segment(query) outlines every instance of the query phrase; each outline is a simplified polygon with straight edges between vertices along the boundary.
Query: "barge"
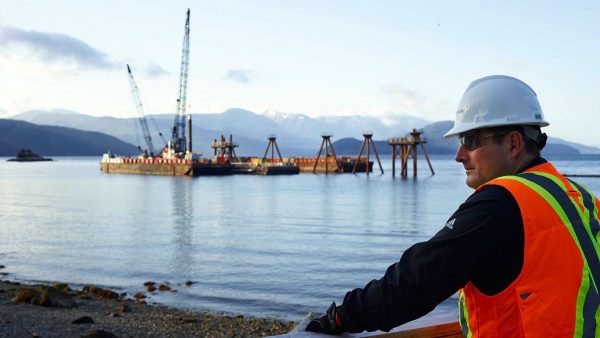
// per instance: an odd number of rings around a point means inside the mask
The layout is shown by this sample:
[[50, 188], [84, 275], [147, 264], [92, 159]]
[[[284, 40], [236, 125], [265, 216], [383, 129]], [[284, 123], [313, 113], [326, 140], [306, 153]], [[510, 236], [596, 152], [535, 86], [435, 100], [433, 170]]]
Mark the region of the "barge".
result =
[[290, 162], [263, 162], [257, 166], [255, 170], [255, 174], [262, 175], [294, 175], [300, 173], [300, 168], [296, 165]]
[[294, 158], [294, 164], [299, 167], [300, 172], [307, 173], [305, 172], [326, 173], [351, 173], [356, 163], [356, 168], [355, 172], [372, 172], [373, 165], [373, 161], [368, 161], [364, 158], [359, 161], [358, 158], [346, 157], [335, 158], [329, 156], [324, 159], [300, 157]]
[[102, 173], [119, 174], [161, 175], [166, 176], [200, 176], [229, 175], [233, 174], [233, 165], [225, 163], [213, 163], [213, 161], [204, 159], [174, 159], [152, 158], [118, 157], [108, 154], [104, 154], [100, 164]]
[[186, 113], [187, 83], [188, 76], [189, 54], [190, 10], [188, 9], [186, 19], [181, 64], [179, 90], [179, 96], [177, 100], [177, 110], [170, 141], [166, 143], [159, 155], [155, 155], [152, 139], [144, 113], [138, 88], [129, 65], [127, 67], [133, 99], [139, 115], [139, 121], [146, 145], [145, 151], [138, 145], [141, 154], [136, 157], [119, 157], [108, 153], [104, 154], [100, 163], [100, 168], [103, 173], [116, 174], [130, 174], [176, 176], [229, 175], [233, 173], [233, 167], [229, 161], [222, 161], [218, 158], [212, 159], [202, 159], [200, 154], [192, 152], [192, 117], [190, 113]]
[[[233, 171], [236, 174], [274, 175], [293, 175], [301, 173], [299, 167], [289, 158], [285, 159], [282, 157], [276, 142], [275, 134], [268, 137], [269, 142], [262, 158], [256, 157], [238, 157], [235, 153], [235, 148], [239, 146], [234, 140], [231, 134], [228, 142], [223, 134], [220, 141], [215, 140], [210, 144], [214, 151], [215, 158], [223, 162], [232, 161]], [[268, 159], [269, 148], [271, 151], [271, 157]], [[278, 157], [275, 157], [275, 152], [277, 153]]]
[[232, 163], [234, 174], [243, 174], [266, 175], [292, 175], [300, 173], [300, 168], [289, 159], [286, 161], [274, 161], [262, 159], [255, 157], [249, 158], [240, 158], [239, 161]]

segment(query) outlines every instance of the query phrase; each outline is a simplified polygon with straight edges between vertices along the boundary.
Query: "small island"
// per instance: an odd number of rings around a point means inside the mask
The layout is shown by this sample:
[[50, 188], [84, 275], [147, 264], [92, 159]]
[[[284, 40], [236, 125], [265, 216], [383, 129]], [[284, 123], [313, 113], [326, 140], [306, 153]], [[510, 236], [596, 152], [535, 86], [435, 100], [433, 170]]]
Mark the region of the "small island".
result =
[[27, 162], [48, 161], [52, 161], [54, 160], [50, 158], [46, 158], [35, 153], [30, 149], [21, 149], [17, 154], [16, 158], [11, 158], [6, 161]]

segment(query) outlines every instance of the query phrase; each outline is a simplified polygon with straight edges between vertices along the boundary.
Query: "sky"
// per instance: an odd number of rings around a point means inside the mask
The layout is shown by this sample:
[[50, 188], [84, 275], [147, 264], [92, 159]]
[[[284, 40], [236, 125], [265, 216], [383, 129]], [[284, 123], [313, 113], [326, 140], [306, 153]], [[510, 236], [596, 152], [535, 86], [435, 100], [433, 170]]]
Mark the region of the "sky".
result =
[[301, 0], [234, 0], [192, 1], [64, 0], [60, 1], [0, 0], [0, 118], [6, 118], [28, 110], [65, 109], [96, 116], [134, 117], [137, 113], [129, 86], [126, 64], [131, 66], [146, 114], [175, 113], [179, 84], [179, 75], [186, 9], [191, 9], [190, 59], [188, 93], [189, 110], [193, 113], [218, 113], [230, 108], [243, 108], [258, 113], [269, 110], [313, 116], [352, 115], [374, 116], [386, 120], [403, 115], [413, 115], [432, 121], [453, 119], [460, 97], [471, 81], [487, 75], [502, 74], [516, 77], [526, 82], [536, 91], [546, 118], [552, 124], [545, 129], [549, 135], [589, 145], [600, 146], [600, 139], [597, 135], [600, 107], [600, 1], [505, 1]]

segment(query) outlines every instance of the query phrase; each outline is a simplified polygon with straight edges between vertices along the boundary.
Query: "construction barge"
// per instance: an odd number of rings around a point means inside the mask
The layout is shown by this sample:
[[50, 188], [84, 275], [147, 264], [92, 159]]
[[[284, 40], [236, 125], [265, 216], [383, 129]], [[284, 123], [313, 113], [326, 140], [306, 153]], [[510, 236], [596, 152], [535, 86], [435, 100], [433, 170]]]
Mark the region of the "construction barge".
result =
[[[233, 136], [229, 135], [228, 141], [222, 134], [220, 140], [216, 139], [210, 143], [214, 153], [214, 158], [220, 163], [231, 163], [234, 174], [274, 175], [292, 175], [299, 174], [299, 167], [293, 163], [290, 159], [285, 159], [282, 157], [276, 142], [276, 137], [272, 135], [268, 137], [269, 142], [262, 158], [256, 157], [237, 157], [235, 149], [240, 145], [233, 141]], [[271, 150], [271, 158], [268, 157], [269, 150]], [[275, 152], [279, 156], [275, 158]]]
[[252, 157], [250, 158], [238, 158], [238, 161], [231, 163], [233, 167], [233, 174], [242, 174], [265, 175], [293, 175], [301, 173], [299, 167], [289, 160], [284, 161], [271, 161], [256, 157]]
[[300, 157], [298, 157], [293, 159], [293, 163], [299, 168], [300, 172], [307, 173], [352, 173], [356, 164], [355, 172], [372, 172], [373, 166], [373, 161], [367, 161], [367, 159], [360, 159], [349, 157], [341, 157], [339, 158], [329, 157], [325, 159]]
[[146, 145], [146, 150], [138, 146], [141, 153], [138, 157], [118, 157], [109, 153], [103, 154], [100, 164], [101, 172], [113, 174], [129, 174], [179, 176], [228, 175], [233, 174], [233, 166], [227, 161], [223, 161], [207, 159], [201, 159], [200, 154], [192, 152], [192, 115], [186, 112], [187, 86], [189, 59], [190, 10], [188, 9], [185, 25], [180, 74], [179, 95], [177, 102], [177, 109], [170, 142], [163, 139], [166, 144], [160, 153], [156, 155], [148, 126], [143, 109], [138, 87], [134, 79], [130, 66], [127, 66], [131, 91], [139, 116], [139, 121]]
[[230, 164], [223, 164], [213, 163], [212, 161], [203, 159], [178, 159], [146, 158], [118, 157], [108, 154], [104, 154], [100, 164], [102, 173], [121, 174], [161, 175], [168, 176], [201, 176], [232, 175], [234, 167]]
[[[267, 175], [293, 175], [301, 172], [324, 173], [348, 173], [365, 172], [369, 174], [373, 169], [373, 162], [369, 160], [369, 147], [367, 146], [367, 159], [361, 159], [364, 142], [361, 148], [358, 158], [343, 157], [337, 158], [330, 140], [332, 135], [326, 132], [322, 134], [323, 142], [316, 158], [291, 157], [284, 160], [277, 145], [275, 135], [268, 136], [269, 143], [262, 158], [255, 157], [242, 160], [235, 155], [237, 145], [230, 134], [229, 141], [222, 134], [219, 140], [215, 139], [211, 143], [214, 153], [213, 159], [201, 158], [201, 154], [192, 151], [192, 115], [186, 111], [187, 86], [189, 59], [190, 10], [188, 9], [186, 19], [180, 73], [179, 94], [171, 139], [167, 142], [159, 131], [159, 133], [165, 145], [159, 153], [155, 152], [152, 139], [145, 116], [138, 88], [129, 65], [127, 65], [131, 91], [139, 116], [139, 122], [146, 146], [144, 150], [139, 145], [140, 155], [136, 157], [119, 157], [109, 153], [104, 153], [100, 163], [101, 172], [109, 174], [128, 174], [178, 176], [196, 176], [246, 174]], [[375, 149], [374, 150], [381, 169], [381, 164]], [[324, 159], [320, 158], [324, 149]]]

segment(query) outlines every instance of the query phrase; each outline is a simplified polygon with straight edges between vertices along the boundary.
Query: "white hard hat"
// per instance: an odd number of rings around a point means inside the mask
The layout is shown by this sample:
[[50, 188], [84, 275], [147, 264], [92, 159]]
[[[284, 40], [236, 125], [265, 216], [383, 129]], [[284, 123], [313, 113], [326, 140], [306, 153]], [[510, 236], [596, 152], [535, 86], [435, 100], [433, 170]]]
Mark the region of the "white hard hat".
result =
[[509, 125], [528, 125], [544, 127], [550, 125], [545, 120], [535, 92], [525, 83], [515, 78], [502, 75], [492, 75], [473, 81], [466, 90], [462, 97], [457, 109], [454, 127], [445, 134], [444, 138], [455, 136], [461, 133], [476, 129]]

